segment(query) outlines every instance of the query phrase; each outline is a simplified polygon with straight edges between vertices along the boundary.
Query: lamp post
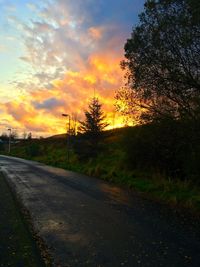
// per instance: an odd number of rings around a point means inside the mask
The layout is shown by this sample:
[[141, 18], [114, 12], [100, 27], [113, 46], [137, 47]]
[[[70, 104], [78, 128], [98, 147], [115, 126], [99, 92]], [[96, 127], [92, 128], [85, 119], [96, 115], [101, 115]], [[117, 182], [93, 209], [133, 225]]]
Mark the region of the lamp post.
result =
[[69, 164], [70, 154], [69, 152], [70, 148], [70, 131], [71, 129], [70, 128], [71, 118], [69, 114], [62, 114], [63, 117], [68, 117], [68, 129], [67, 144], [67, 160]]
[[9, 139], [8, 150], [9, 155], [11, 151], [11, 128], [8, 129], [9, 133]]

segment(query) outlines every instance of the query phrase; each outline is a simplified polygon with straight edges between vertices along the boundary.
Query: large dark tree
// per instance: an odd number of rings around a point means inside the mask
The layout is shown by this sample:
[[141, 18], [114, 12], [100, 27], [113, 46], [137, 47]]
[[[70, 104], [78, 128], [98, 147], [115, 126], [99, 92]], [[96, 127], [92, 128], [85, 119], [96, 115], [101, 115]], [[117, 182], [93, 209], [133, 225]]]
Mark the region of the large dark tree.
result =
[[[125, 59], [122, 63], [122, 67], [126, 70], [127, 82], [126, 87], [132, 89], [132, 101], [128, 103], [131, 107], [132, 112], [134, 105], [138, 110], [138, 106], [143, 108], [142, 117], [144, 119], [152, 120], [164, 117], [179, 118], [186, 118], [199, 119], [200, 115], [200, 0], [150, 0], [145, 3], [145, 10], [140, 16], [140, 21], [138, 26], [134, 28], [130, 39], [128, 39], [125, 45]], [[120, 91], [116, 98], [126, 101], [127, 95]]]
[[89, 104], [88, 110], [85, 111], [85, 119], [84, 121], [80, 121], [79, 131], [84, 134], [84, 139], [86, 142], [82, 143], [83, 147], [81, 153], [85, 154], [84, 156], [88, 157], [92, 156], [96, 156], [98, 152], [101, 148], [101, 144], [103, 139], [103, 131], [108, 125], [109, 124], [105, 122], [105, 118], [106, 118], [102, 110], [102, 105], [96, 97], [93, 97]]

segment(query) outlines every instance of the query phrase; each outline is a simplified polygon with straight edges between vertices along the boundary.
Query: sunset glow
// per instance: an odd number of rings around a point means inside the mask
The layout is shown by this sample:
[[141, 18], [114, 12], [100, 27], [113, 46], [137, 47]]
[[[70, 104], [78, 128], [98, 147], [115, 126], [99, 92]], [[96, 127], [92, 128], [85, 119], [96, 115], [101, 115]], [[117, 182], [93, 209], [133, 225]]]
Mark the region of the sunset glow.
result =
[[1, 43], [0, 50], [0, 58], [2, 69], [0, 75], [0, 132], [5, 132], [10, 127], [17, 130], [20, 134], [24, 132], [32, 132], [34, 136], [46, 136], [65, 132], [65, 122], [62, 113], [75, 114], [80, 121], [83, 117], [84, 112], [92, 96], [97, 96], [102, 104], [111, 128], [123, 126], [123, 118], [115, 112], [114, 101], [115, 92], [123, 85], [123, 73], [120, 67], [120, 62], [123, 58], [123, 47], [126, 40], [130, 35], [132, 26], [138, 21], [137, 15], [141, 12], [144, 1], [134, 0], [116, 1], [112, 0], [106, 1], [84, 1], [80, 0], [74, 1], [67, 0], [39, 1], [19, 1], [15, 0], [7, 2], [3, 0], [0, 7], [2, 16], [0, 20]]

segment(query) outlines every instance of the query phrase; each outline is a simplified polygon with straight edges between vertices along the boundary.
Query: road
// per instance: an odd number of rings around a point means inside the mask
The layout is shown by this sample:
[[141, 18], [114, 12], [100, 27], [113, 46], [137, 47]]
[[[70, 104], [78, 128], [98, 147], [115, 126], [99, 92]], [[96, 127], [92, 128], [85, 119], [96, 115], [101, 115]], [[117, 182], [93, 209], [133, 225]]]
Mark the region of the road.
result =
[[200, 266], [200, 224], [198, 220], [182, 214], [161, 204], [146, 199], [137, 193], [122, 189], [100, 180], [38, 163], [10, 157], [0, 156], [0, 168], [24, 205], [30, 212], [35, 230], [48, 246], [54, 260], [54, 266], [88, 266], [97, 267], [140, 266], [144, 267], [148, 266], [155, 267], [164, 266], [169, 267]]

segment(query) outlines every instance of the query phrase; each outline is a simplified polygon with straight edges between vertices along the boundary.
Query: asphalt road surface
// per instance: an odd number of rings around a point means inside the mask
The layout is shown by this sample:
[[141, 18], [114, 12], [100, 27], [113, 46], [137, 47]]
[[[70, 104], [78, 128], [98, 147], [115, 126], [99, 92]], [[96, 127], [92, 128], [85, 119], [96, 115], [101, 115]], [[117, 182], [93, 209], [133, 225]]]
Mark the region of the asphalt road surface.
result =
[[139, 194], [122, 189], [100, 180], [60, 169], [47, 166], [39, 163], [10, 157], [0, 156], [0, 169], [5, 175], [7, 179], [31, 215], [34, 227], [39, 236], [46, 242], [54, 259], [54, 266], [83, 266], [102, 267], [106, 266], [116, 267], [120, 266], [143, 267], [149, 266], [154, 267], [165, 266], [169, 267], [200, 266], [200, 224], [198, 220], [188, 215], [181, 214], [166, 206], [146, 199]]

